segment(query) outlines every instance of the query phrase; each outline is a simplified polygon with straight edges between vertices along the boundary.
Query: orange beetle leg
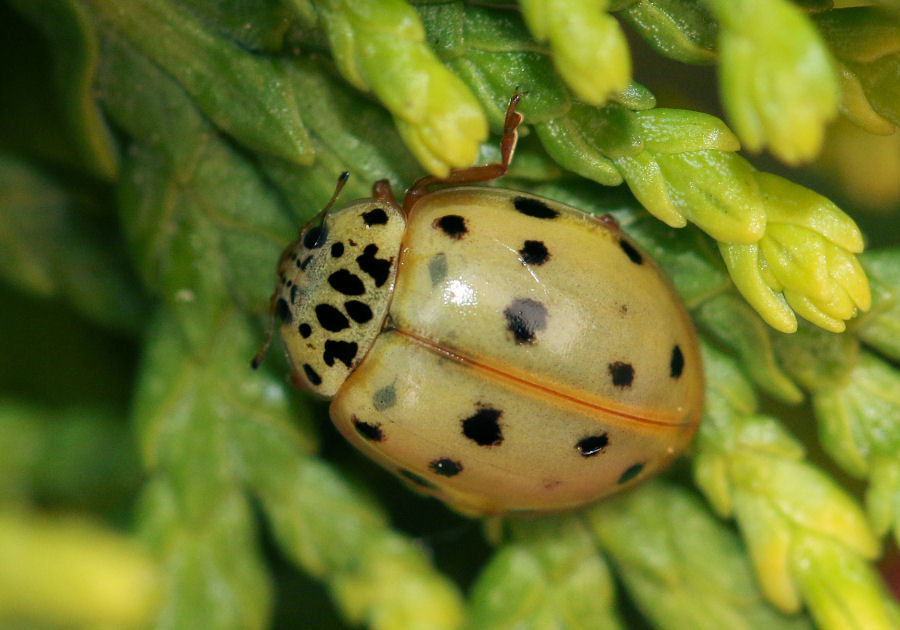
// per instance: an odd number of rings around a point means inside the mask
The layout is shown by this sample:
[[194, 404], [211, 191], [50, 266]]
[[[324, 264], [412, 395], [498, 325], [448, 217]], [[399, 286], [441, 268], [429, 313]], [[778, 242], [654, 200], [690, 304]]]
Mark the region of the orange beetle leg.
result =
[[510, 99], [506, 114], [503, 134], [500, 145], [501, 153], [501, 162], [461, 169], [454, 169], [444, 178], [428, 175], [417, 180], [404, 196], [403, 207], [404, 214], [408, 215], [412, 208], [419, 199], [428, 194], [430, 185], [448, 185], [467, 184], [491, 181], [505, 175], [514, 153], [518, 137], [517, 128], [523, 120], [523, 116], [515, 110], [523, 94], [517, 90]]
[[391, 204], [396, 206], [397, 202], [390, 185], [389, 180], [384, 179], [374, 182], [372, 190], [372, 197], [376, 200]]

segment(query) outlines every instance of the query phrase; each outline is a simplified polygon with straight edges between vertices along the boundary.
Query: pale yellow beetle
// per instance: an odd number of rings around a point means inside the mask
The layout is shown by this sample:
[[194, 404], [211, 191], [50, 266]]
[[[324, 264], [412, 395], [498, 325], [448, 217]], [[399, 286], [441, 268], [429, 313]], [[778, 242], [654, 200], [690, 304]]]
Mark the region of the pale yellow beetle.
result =
[[445, 180], [425, 176], [408, 191], [400, 207], [386, 182], [377, 182], [371, 199], [358, 200], [341, 209], [320, 214], [282, 255], [273, 302], [297, 385], [332, 399], [330, 414], [339, 431], [362, 452], [415, 487], [470, 515], [567, 509], [589, 502], [646, 478], [669, 462], [688, 442], [702, 413], [703, 378], [696, 336], [684, 306], [655, 262], [623, 233], [611, 216], [595, 217], [571, 207], [531, 195], [496, 188], [458, 187], [431, 192], [429, 187], [489, 181], [505, 174], [516, 143], [518, 93], [510, 102], [501, 149], [502, 163], [454, 171]]

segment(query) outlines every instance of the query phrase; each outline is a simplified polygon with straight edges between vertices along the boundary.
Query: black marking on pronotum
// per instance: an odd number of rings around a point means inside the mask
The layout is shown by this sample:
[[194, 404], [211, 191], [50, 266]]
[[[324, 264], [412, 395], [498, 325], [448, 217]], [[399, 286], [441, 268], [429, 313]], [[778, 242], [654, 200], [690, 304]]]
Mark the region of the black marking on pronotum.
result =
[[339, 269], [331, 274], [328, 278], [329, 285], [336, 290], [345, 295], [363, 295], [365, 292], [365, 286], [360, 278], [346, 269]]
[[613, 385], [616, 387], [625, 388], [630, 388], [633, 382], [634, 376], [634, 369], [632, 365], [624, 362], [615, 362], [608, 365], [608, 370], [612, 378]]
[[389, 276], [391, 265], [391, 261], [386, 259], [380, 259], [376, 257], [378, 250], [378, 246], [371, 244], [365, 247], [363, 254], [357, 257], [356, 260], [361, 270], [373, 278], [377, 287], [381, 287], [387, 280]]
[[327, 229], [323, 226], [316, 226], [309, 229], [303, 237], [303, 245], [308, 249], [315, 249], [321, 247], [325, 242], [327, 238]]
[[376, 208], [361, 215], [366, 225], [369, 226], [384, 224], [388, 223], [388, 217], [384, 210], [380, 208]]
[[373, 314], [369, 306], [363, 302], [356, 300], [351, 300], [344, 303], [344, 307], [351, 319], [360, 324], [366, 323], [372, 319]]
[[545, 263], [549, 257], [549, 252], [542, 241], [529, 240], [524, 242], [523, 248], [519, 250], [522, 262], [528, 265], [539, 266]]
[[508, 329], [513, 333], [516, 344], [529, 344], [535, 341], [536, 332], [546, 328], [547, 316], [547, 311], [543, 304], [529, 298], [519, 299], [513, 301], [504, 311]]
[[630, 260], [634, 263], [638, 265], [642, 264], [643, 260], [641, 253], [625, 239], [620, 239], [619, 242], [620, 247]]
[[437, 489], [436, 485], [426, 479], [415, 473], [406, 469], [399, 469], [398, 472], [404, 478], [421, 487], [433, 490]]
[[617, 482], [619, 484], [623, 484], [628, 482], [635, 478], [643, 471], [644, 465], [643, 463], [634, 464], [625, 470], [620, 476]]
[[495, 446], [501, 444], [503, 440], [502, 429], [498, 421], [503, 411], [486, 406], [482, 406], [476, 413], [462, 421], [462, 433], [469, 439], [481, 446]]
[[358, 351], [358, 347], [357, 343], [337, 340], [326, 340], [324, 345], [323, 360], [329, 367], [333, 366], [335, 358], [342, 362], [345, 366], [349, 368]]
[[296, 304], [299, 292], [299, 286], [295, 285], [291, 287], [290, 295], [291, 301], [292, 304]]
[[434, 227], [443, 231], [446, 235], [455, 240], [461, 239], [468, 231], [465, 218], [458, 215], [445, 215], [434, 220], [433, 225]]
[[375, 442], [381, 442], [385, 438], [379, 423], [373, 424], [359, 420], [356, 416], [352, 416], [351, 421], [358, 434], [360, 434], [364, 439]]
[[532, 217], [544, 219], [554, 219], [559, 215], [558, 211], [551, 208], [544, 202], [538, 199], [529, 197], [519, 196], [514, 198], [513, 203], [514, 207], [521, 213]]
[[343, 243], [339, 242], [335, 242], [331, 247], [331, 257], [338, 258], [343, 255], [344, 251], [344, 247]]
[[309, 324], [305, 323], [301, 323], [298, 328], [298, 331], [303, 338], [308, 338], [311, 333], [311, 328]]
[[276, 305], [276, 312], [277, 316], [281, 319], [284, 324], [290, 324], [292, 321], [292, 314], [289, 306], [287, 302], [284, 298], [278, 298]]
[[316, 305], [315, 310], [316, 316], [322, 327], [331, 332], [338, 332], [349, 327], [349, 322], [344, 314], [336, 308], [328, 304], [323, 304]]
[[302, 270], [305, 271], [306, 268], [312, 260], [314, 256], [310, 255], [305, 258], [305, 259], [297, 261], [297, 267]]
[[307, 378], [313, 386], [317, 386], [321, 384], [322, 380], [319, 374], [308, 364], [304, 363], [302, 366]]
[[444, 457], [430, 462], [429, 467], [436, 474], [447, 477], [453, 477], [460, 473], [463, 469], [461, 462]]
[[590, 457], [596, 455], [605, 451], [609, 443], [608, 435], [604, 432], [597, 435], [593, 435], [582, 439], [577, 442], [575, 447], [583, 457]]
[[670, 378], [678, 379], [682, 375], [685, 362], [684, 356], [678, 344], [673, 347], [670, 362]]

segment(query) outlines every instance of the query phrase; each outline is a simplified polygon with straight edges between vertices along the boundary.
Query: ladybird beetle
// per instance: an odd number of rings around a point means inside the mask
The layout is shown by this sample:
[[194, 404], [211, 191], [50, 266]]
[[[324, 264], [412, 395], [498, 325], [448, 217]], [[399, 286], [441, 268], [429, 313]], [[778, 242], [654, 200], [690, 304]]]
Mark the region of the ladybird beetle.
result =
[[385, 179], [373, 185], [373, 196], [328, 212], [347, 176], [343, 174], [331, 202], [281, 255], [272, 313], [279, 318], [295, 385], [331, 398], [330, 415], [337, 428], [354, 446], [412, 486], [467, 514], [508, 514], [572, 508], [632, 485], [665, 466], [690, 440], [701, 414], [703, 385], [697, 338], [685, 308], [657, 264], [621, 231], [612, 216], [598, 217], [534, 195], [494, 188], [456, 187], [430, 191], [431, 186], [485, 182], [504, 175], [513, 153], [521, 116], [516, 110], [519, 94], [510, 100], [501, 147], [502, 162], [453, 171], [445, 178], [423, 177], [407, 191], [402, 206], [396, 202]]

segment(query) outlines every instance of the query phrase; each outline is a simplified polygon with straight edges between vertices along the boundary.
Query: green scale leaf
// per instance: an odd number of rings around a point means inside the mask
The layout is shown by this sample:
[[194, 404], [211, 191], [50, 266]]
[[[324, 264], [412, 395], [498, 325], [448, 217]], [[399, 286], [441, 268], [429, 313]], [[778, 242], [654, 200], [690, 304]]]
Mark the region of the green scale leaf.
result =
[[299, 168], [287, 161], [260, 155], [261, 169], [287, 201], [300, 221], [304, 222], [312, 218], [331, 197], [339, 174], [346, 170], [351, 173], [340, 200], [370, 197], [372, 182], [387, 178], [398, 194], [421, 174], [421, 168], [394, 130], [391, 118], [383, 109], [368, 101], [360, 99], [359, 94], [338, 78], [326, 63], [297, 58], [288, 65], [288, 74], [303, 116], [310, 121], [310, 138], [316, 152], [316, 162], [309, 167]]
[[631, 25], [652, 48], [661, 54], [681, 62], [695, 64], [710, 64], [716, 61], [716, 41], [718, 33], [718, 24], [701, 0], [640, 0], [621, 10], [618, 14]]
[[861, 262], [871, 281], [872, 291], [872, 310], [858, 321], [854, 331], [862, 341], [895, 361], [900, 361], [900, 249], [893, 249], [868, 252], [861, 257]]
[[249, 148], [278, 156], [298, 164], [310, 164], [314, 155], [292, 91], [288, 89], [283, 65], [280, 61], [251, 54], [209, 32], [182, 8], [166, 1], [132, 0], [125, 2], [109, 2], [102, 0], [90, 0], [88, 5], [97, 15], [103, 26], [117, 32], [163, 68], [191, 95], [199, 108], [225, 132]]
[[695, 480], [722, 516], [735, 516], [766, 597], [784, 612], [797, 611], [804, 602], [822, 630], [892, 628], [897, 614], [873, 568], [867, 562], [878, 555], [878, 543], [854, 501], [822, 471], [803, 460], [803, 448], [775, 419], [755, 414], [755, 406], [733, 360], [704, 347], [708, 402], [698, 438], [698, 453], [694, 460]]
[[509, 99], [517, 88], [527, 96], [520, 101], [519, 109], [529, 124], [563, 115], [571, 105], [571, 98], [563, 82], [553, 69], [552, 61], [546, 49], [533, 41], [521, 19], [516, 13], [507, 10], [465, 5], [461, 1], [446, 4], [422, 5], [418, 7], [428, 39], [442, 61], [469, 86], [487, 115], [492, 131], [501, 134]]
[[502, 628], [517, 628], [523, 630], [550, 630], [554, 628], [593, 630], [620, 630], [623, 626], [616, 612], [612, 578], [603, 556], [598, 551], [589, 529], [581, 518], [563, 515], [524, 521], [509, 520], [505, 522], [509, 540], [501, 546], [482, 571], [472, 591], [469, 628], [483, 630]]
[[755, 630], [759, 628], [799, 630], [813, 628], [806, 616], [784, 616], [764, 601], [753, 579], [751, 567], [735, 535], [704, 509], [700, 501], [685, 490], [669, 484], [654, 481], [626, 494], [598, 504], [588, 510], [587, 515], [593, 532], [611, 558], [640, 609], [662, 630], [717, 630], [723, 628], [738, 630]]
[[[103, 41], [111, 60], [100, 69], [100, 94], [111, 117], [137, 140], [128, 154], [117, 193], [123, 227], [134, 258], [147, 286], [184, 316], [185, 325], [198, 321], [197, 329], [188, 333], [202, 345], [207, 323], [235, 302], [252, 311], [263, 310], [274, 282], [274, 262], [296, 228], [274, 190], [262, 178], [254, 163], [219, 136], [203, 117], [181, 86], [122, 38], [111, 32]], [[150, 85], [155, 86], [148, 98], [142, 98]], [[195, 317], [197, 309], [206, 312], [206, 318]]]
[[[54, 106], [58, 108], [65, 136], [60, 143], [57, 139], [50, 139], [51, 145], [59, 143], [54, 150], [69, 165], [102, 179], [111, 180], [118, 175], [119, 157], [112, 136], [95, 101], [92, 86], [99, 56], [97, 29], [90, 13], [82, 3], [71, 0], [62, 1], [32, 0], [12, 0], [11, 4], [45, 36], [52, 59], [52, 74], [50, 78], [54, 89]], [[52, 128], [59, 122], [53, 120], [43, 122]]]

